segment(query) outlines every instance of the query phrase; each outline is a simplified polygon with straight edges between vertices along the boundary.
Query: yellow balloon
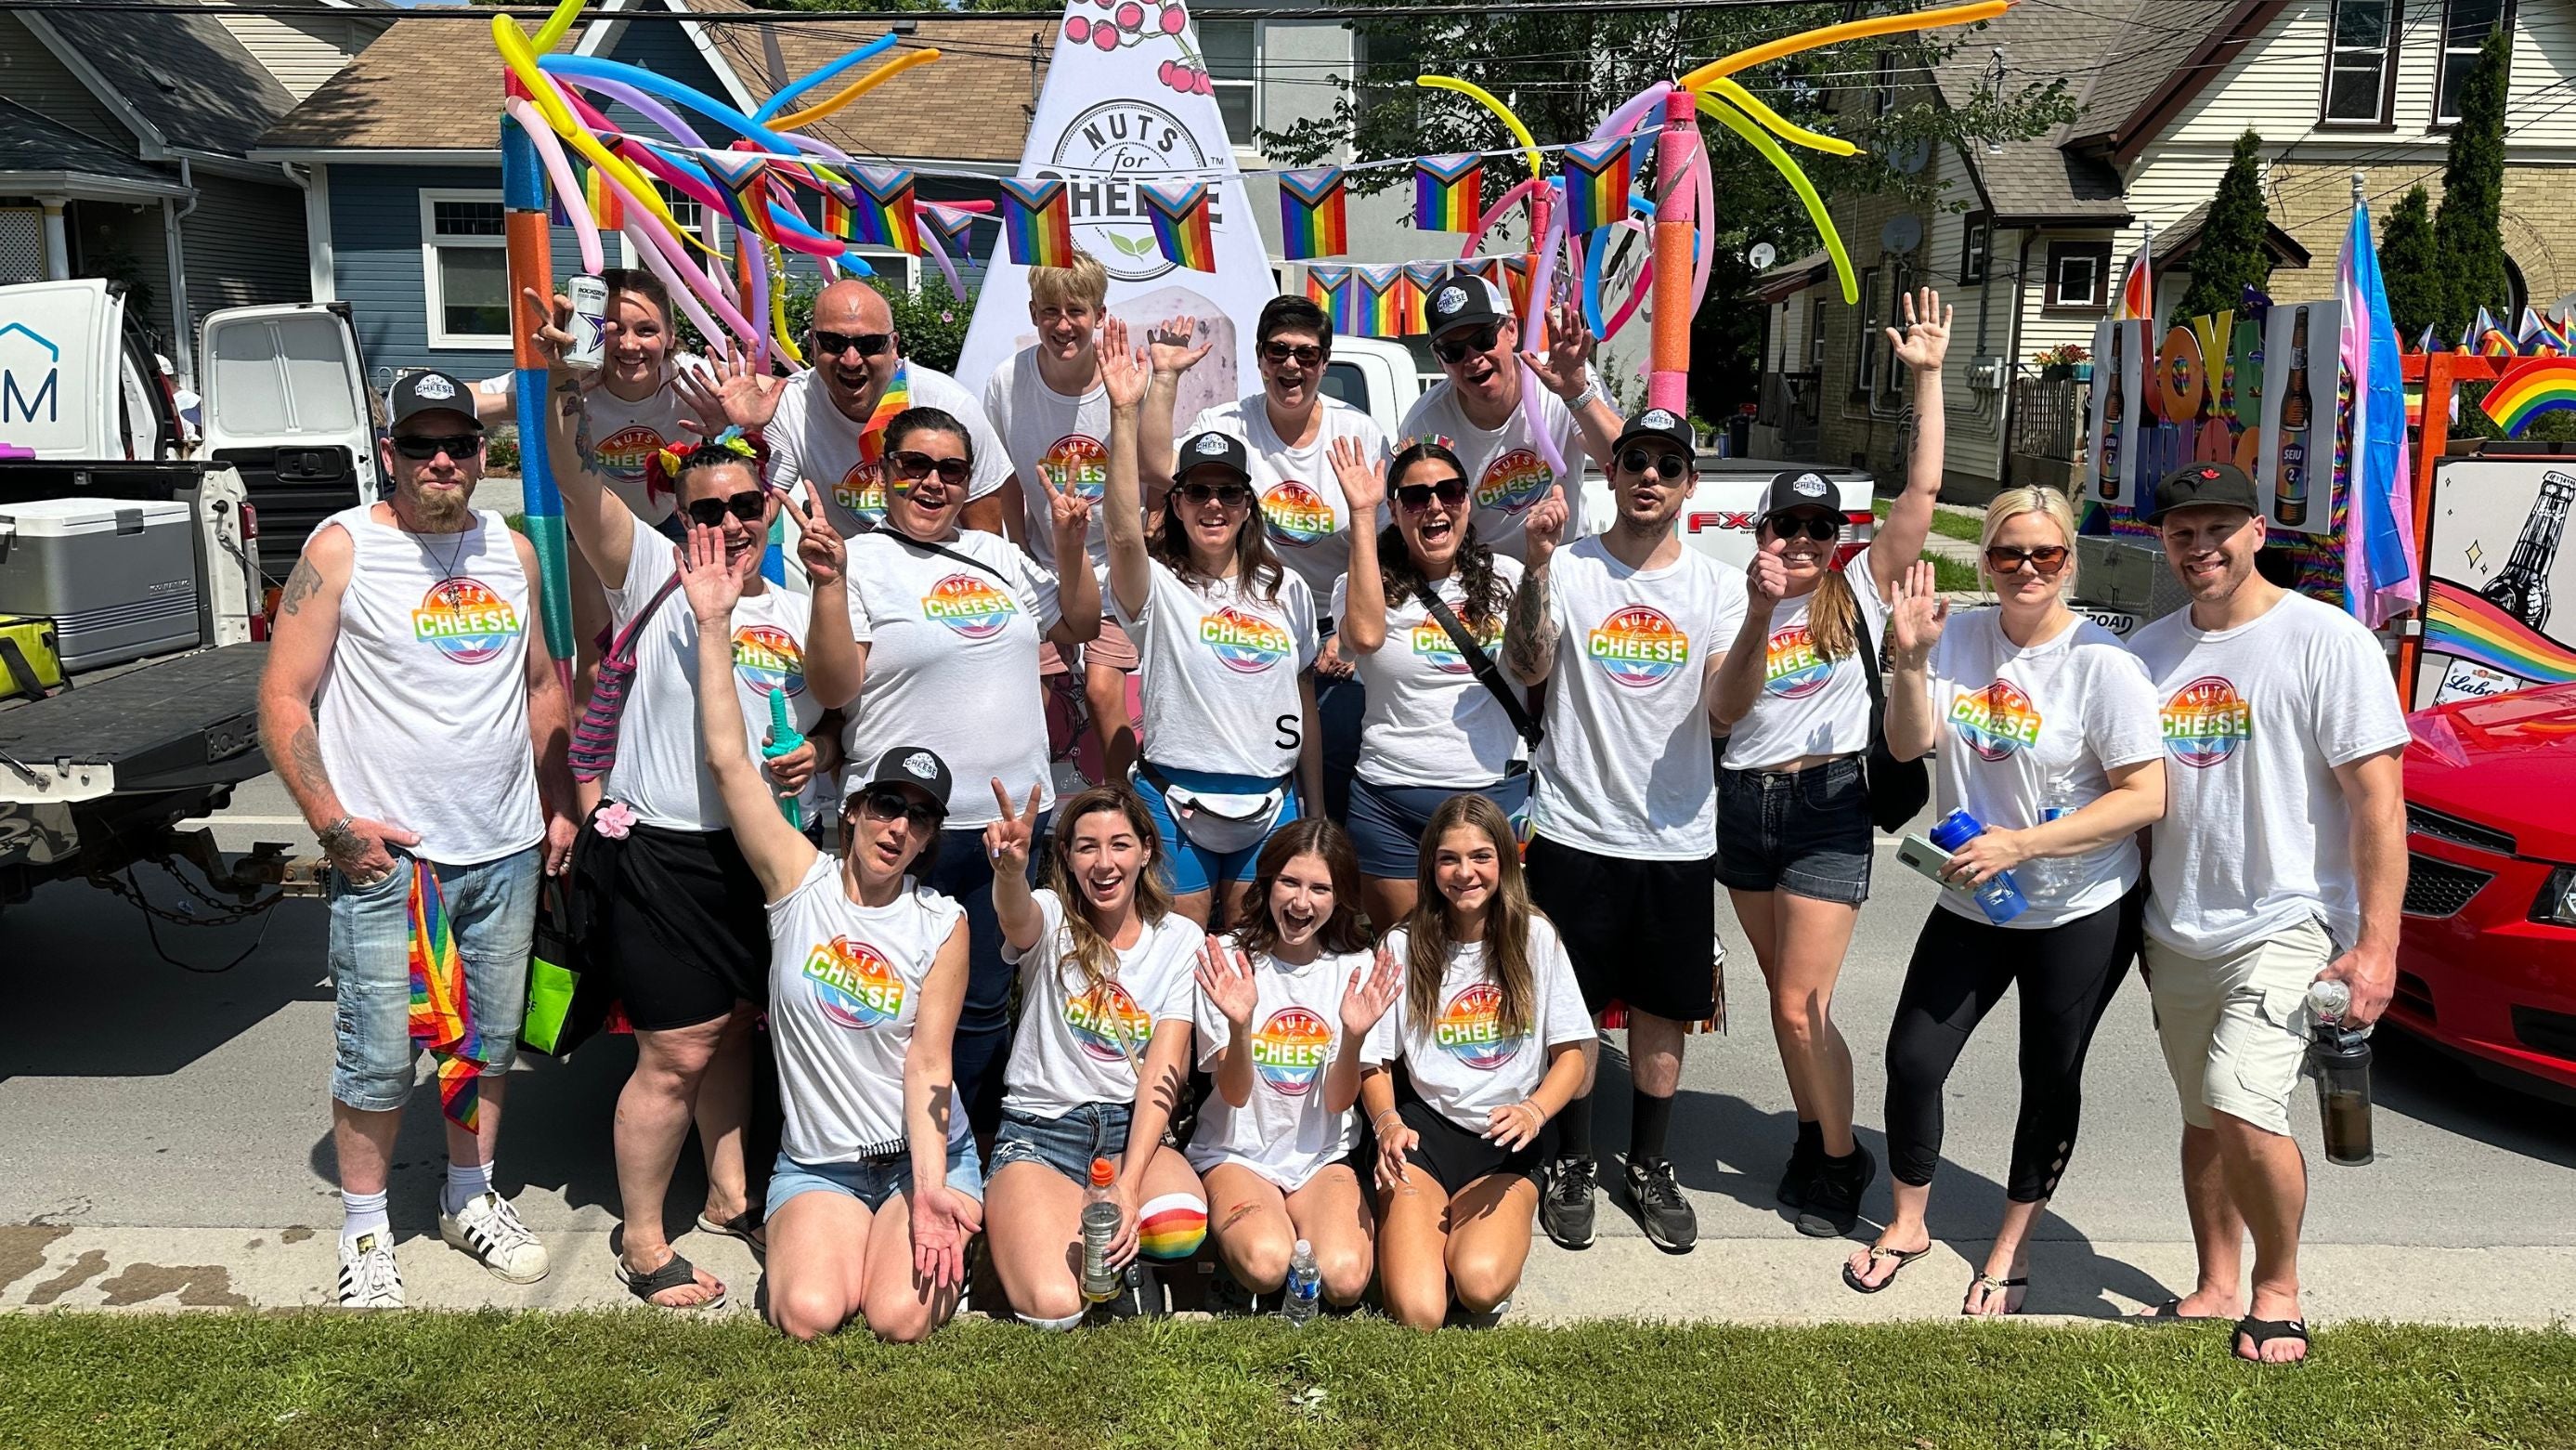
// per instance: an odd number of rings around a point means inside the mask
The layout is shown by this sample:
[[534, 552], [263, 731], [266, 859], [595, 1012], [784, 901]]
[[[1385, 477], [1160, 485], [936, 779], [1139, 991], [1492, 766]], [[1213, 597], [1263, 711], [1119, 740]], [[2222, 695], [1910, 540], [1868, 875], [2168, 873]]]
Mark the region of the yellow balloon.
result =
[[1703, 92], [1696, 99], [1701, 110], [1735, 131], [1767, 159], [1788, 180], [1806, 208], [1833, 261], [1846, 305], [1857, 305], [1860, 296], [1855, 270], [1824, 202], [1792, 158], [1766, 133], [1727, 103]]
[[496, 48], [541, 115], [567, 144], [622, 185], [631, 199], [642, 206], [684, 242], [714, 258], [723, 255], [683, 228], [664, 204], [655, 188], [622, 158], [615, 156], [579, 125], [549, 78], [539, 69], [535, 48], [507, 13], [494, 15], [492, 31]]
[[805, 367], [806, 361], [793, 340], [786, 308], [784, 285], [774, 285], [785, 278], [784, 260], [778, 246], [765, 240], [761, 244], [773, 281], [769, 291], [775, 343], [795, 367]]
[[1852, 39], [1971, 23], [2001, 16], [2009, 7], [2010, 0], [1980, 0], [1939, 10], [1879, 16], [1803, 32], [1736, 53], [1705, 65], [1684, 76], [1679, 84], [1688, 91], [1706, 89], [1712, 80], [1791, 54]]
[[1479, 86], [1457, 78], [1431, 75], [1417, 76], [1417, 84], [1424, 87], [1452, 91], [1466, 96], [1482, 104], [1500, 118], [1523, 148], [1533, 179], [1543, 176], [1543, 162], [1534, 138], [1525, 125], [1501, 102]]
[[1720, 76], [1710, 78], [1707, 89], [1729, 102], [1759, 123], [1787, 141], [1832, 155], [1845, 156], [1857, 154], [1860, 148], [1847, 140], [1805, 129], [1783, 118], [1741, 85], [1728, 77]]
[[768, 125], [775, 130], [796, 129], [834, 113], [879, 84], [904, 71], [939, 59], [941, 54], [936, 48], [909, 52], [880, 66], [823, 102], [770, 121]]
[[564, 0], [535, 35], [533, 44], [535, 51], [542, 54], [553, 51], [575, 22], [582, 7], [583, 0]]

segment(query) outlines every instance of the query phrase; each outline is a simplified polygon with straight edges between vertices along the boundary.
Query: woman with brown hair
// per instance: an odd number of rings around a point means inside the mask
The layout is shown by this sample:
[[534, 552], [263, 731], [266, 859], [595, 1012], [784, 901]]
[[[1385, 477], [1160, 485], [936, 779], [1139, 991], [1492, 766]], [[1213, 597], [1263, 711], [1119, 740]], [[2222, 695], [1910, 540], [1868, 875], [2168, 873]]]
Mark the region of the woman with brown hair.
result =
[[1422, 837], [1416, 910], [1383, 942], [1383, 951], [1405, 969], [1405, 990], [1369, 1037], [1360, 1095], [1376, 1134], [1381, 1288], [1388, 1314], [1425, 1330], [1442, 1325], [1452, 1300], [1470, 1316], [1499, 1316], [1525, 1267], [1539, 1193], [1532, 1175], [1544, 1160], [1543, 1136], [1550, 1119], [1589, 1084], [1597, 1039], [1570, 961], [1552, 924], [1530, 904], [1510, 821], [1493, 801], [1467, 793], [1442, 803]]

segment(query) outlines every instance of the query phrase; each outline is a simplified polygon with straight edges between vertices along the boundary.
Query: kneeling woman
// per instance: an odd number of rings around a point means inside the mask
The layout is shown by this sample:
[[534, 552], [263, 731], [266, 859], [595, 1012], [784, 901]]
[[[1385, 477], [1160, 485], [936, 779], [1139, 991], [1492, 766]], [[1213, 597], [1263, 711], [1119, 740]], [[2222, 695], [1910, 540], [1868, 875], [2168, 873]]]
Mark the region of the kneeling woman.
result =
[[[1567, 1102], [1588, 1089], [1596, 1036], [1569, 958], [1553, 926], [1530, 905], [1510, 822], [1498, 806], [1481, 796], [1462, 794], [1439, 805], [1421, 841], [1417, 907], [1385, 940], [1385, 950], [1406, 969], [1405, 991], [1368, 1038], [1361, 1099], [1376, 1132], [1381, 1288], [1386, 1311], [1403, 1323], [1425, 1329], [1441, 1326], [1452, 1298], [1471, 1316], [1497, 1313], [1519, 1281], [1530, 1244], [1544, 1127]], [[1406, 1071], [1401, 1087], [1389, 1068], [1400, 1061]]]
[[1295, 821], [1271, 836], [1261, 851], [1246, 924], [1228, 936], [1212, 939], [1197, 970], [1200, 1063], [1212, 1076], [1217, 1094], [1204, 1102], [1187, 1160], [1205, 1176], [1218, 1249], [1242, 1300], [1282, 1289], [1297, 1240], [1309, 1243], [1320, 1269], [1322, 1297], [1339, 1306], [1355, 1305], [1373, 1275], [1373, 1220], [1349, 1156], [1357, 1137], [1356, 1102], [1366, 1035], [1384, 1015], [1403, 981], [1391, 955], [1372, 954], [1357, 900], [1358, 870], [1349, 836], [1326, 819]]
[[963, 1284], [965, 1247], [980, 1223], [980, 1164], [951, 1091], [951, 1043], [967, 976], [967, 935], [957, 903], [916, 884], [946, 813], [948, 771], [935, 754], [913, 746], [888, 752], [844, 806], [838, 866], [782, 817], [777, 796], [754, 763], [730, 681], [734, 665], [727, 621], [741, 585], [717, 530], [694, 526], [681, 569], [698, 630], [701, 713], [709, 763], [738, 843], [764, 894], [770, 947], [768, 993], [784, 1116], [782, 1147], [768, 1187], [768, 1314], [776, 1326], [801, 1340], [828, 1335], [858, 1316], [882, 1339], [918, 1341], [953, 1314]]
[[1206, 1199], [1197, 1176], [1164, 1136], [1186, 1084], [1194, 1002], [1192, 971], [1207, 938], [1195, 923], [1172, 909], [1152, 820], [1134, 793], [1118, 786], [1089, 789], [1062, 802], [1054, 817], [1045, 888], [1032, 891], [1025, 876], [1038, 809], [1034, 787], [1024, 812], [1014, 810], [998, 780], [992, 786], [1003, 808], [985, 836], [995, 867], [994, 901], [1007, 959], [1019, 967], [1022, 1019], [1007, 1068], [1002, 1117], [992, 1151], [990, 1253], [1011, 1305], [1022, 1320], [1045, 1330], [1074, 1328], [1086, 1308], [1077, 1272], [1084, 1191], [1095, 1159], [1111, 1162], [1121, 1222], [1108, 1257], [1115, 1268], [1135, 1258], [1188, 1259], [1206, 1238]]

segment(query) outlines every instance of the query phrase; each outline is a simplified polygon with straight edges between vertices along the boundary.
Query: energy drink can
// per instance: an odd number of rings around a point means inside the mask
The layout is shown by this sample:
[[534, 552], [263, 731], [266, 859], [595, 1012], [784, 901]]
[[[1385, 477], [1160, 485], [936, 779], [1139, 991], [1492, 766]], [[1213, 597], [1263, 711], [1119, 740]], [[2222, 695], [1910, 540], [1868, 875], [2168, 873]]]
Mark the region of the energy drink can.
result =
[[570, 331], [573, 338], [562, 359], [565, 366], [584, 371], [596, 370], [604, 359], [607, 286], [599, 276], [577, 273], [567, 282], [566, 293], [571, 305]]

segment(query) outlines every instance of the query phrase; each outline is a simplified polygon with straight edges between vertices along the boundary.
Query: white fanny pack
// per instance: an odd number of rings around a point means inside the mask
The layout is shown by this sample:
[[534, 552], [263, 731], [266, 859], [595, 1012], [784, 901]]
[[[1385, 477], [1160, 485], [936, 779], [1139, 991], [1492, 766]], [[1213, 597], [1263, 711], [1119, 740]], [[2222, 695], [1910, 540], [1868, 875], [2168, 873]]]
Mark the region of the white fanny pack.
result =
[[1230, 854], [1257, 847], [1270, 834], [1286, 800], [1286, 781], [1258, 794], [1203, 792], [1176, 785], [1151, 765], [1139, 759], [1134, 771], [1163, 796], [1167, 809], [1183, 836], [1200, 848], [1220, 854]]

